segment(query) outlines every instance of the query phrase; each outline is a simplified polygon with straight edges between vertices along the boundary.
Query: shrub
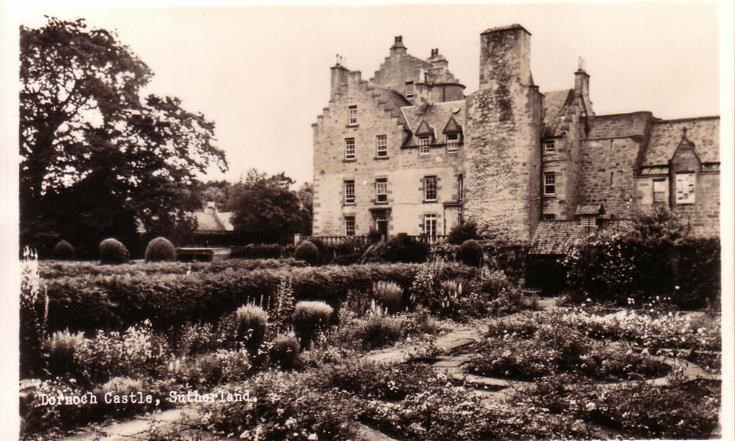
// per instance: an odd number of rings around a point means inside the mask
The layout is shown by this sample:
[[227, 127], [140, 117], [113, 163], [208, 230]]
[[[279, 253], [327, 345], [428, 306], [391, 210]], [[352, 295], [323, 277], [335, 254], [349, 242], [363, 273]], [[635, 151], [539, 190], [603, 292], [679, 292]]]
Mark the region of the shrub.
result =
[[371, 260], [385, 261], [390, 262], [395, 262], [418, 263], [425, 262], [429, 253], [429, 245], [425, 243], [415, 240], [407, 235], [402, 233], [397, 235], [386, 241], [376, 246], [372, 251], [372, 255]]
[[224, 332], [231, 335], [231, 338], [237, 343], [242, 343], [251, 354], [255, 354], [264, 340], [267, 327], [267, 314], [260, 306], [250, 305], [240, 306], [232, 315], [230, 319], [225, 319], [225, 322], [231, 320], [232, 326], [224, 326]]
[[469, 266], [480, 267], [483, 262], [483, 247], [476, 241], [471, 239], [462, 243], [457, 252], [457, 260]]
[[187, 323], [182, 326], [180, 332], [178, 339], [177, 346], [178, 353], [185, 355], [192, 355], [200, 353], [204, 353], [212, 351], [216, 349], [218, 345], [216, 334], [211, 323], [204, 323], [198, 322], [196, 323]]
[[388, 281], [379, 281], [374, 283], [372, 288], [373, 294], [383, 306], [387, 308], [390, 313], [396, 313], [400, 311], [402, 303], [403, 290], [397, 283]]
[[280, 259], [284, 252], [284, 247], [277, 244], [249, 244], [244, 246], [237, 246], [232, 248], [229, 258], [250, 259]]
[[400, 339], [402, 335], [402, 330], [401, 321], [394, 318], [386, 317], [379, 308], [372, 310], [366, 321], [360, 325], [359, 336], [365, 349], [372, 349], [382, 347], [394, 343]]
[[156, 237], [149, 242], [145, 251], [145, 258], [146, 262], [175, 261], [176, 259], [176, 251], [174, 245], [169, 240], [164, 237]]
[[180, 381], [186, 383], [201, 384], [209, 386], [236, 381], [242, 381], [249, 375], [251, 366], [249, 354], [245, 349], [237, 350], [226, 350], [220, 349], [215, 352], [199, 355], [194, 359], [193, 363], [184, 363], [181, 371], [178, 376]]
[[378, 230], [374, 228], [370, 228], [367, 235], [368, 241], [371, 244], [375, 244], [379, 242], [383, 239], [383, 235]]
[[70, 243], [65, 240], [61, 240], [53, 247], [53, 258], [60, 260], [73, 260], [75, 256], [75, 249]]
[[295, 365], [299, 353], [300, 347], [298, 339], [293, 335], [280, 335], [274, 339], [270, 351], [271, 360], [279, 367], [286, 370], [292, 369]]
[[47, 344], [48, 348], [48, 369], [51, 374], [61, 376], [68, 374], [76, 375], [77, 371], [74, 356], [76, 351], [84, 342], [84, 337], [82, 333], [71, 334], [68, 330], [55, 332], [50, 338]]
[[275, 296], [271, 313], [273, 326], [271, 327], [276, 331], [285, 331], [290, 324], [296, 301], [294, 295], [293, 285], [290, 279], [284, 277], [280, 281]]
[[129, 253], [127, 248], [120, 242], [113, 238], [109, 238], [102, 241], [99, 246], [99, 256], [102, 264], [118, 264], [127, 263], [129, 259]]
[[299, 339], [302, 348], [306, 347], [311, 342], [318, 332], [326, 329], [328, 325], [333, 312], [333, 308], [324, 302], [318, 301], [301, 301], [296, 304], [293, 315], [293, 324], [295, 332]]
[[454, 226], [450, 231], [447, 238], [447, 243], [458, 245], [462, 244], [469, 240], [475, 240], [480, 238], [480, 237], [477, 231], [477, 224], [473, 221], [470, 220]]
[[302, 260], [308, 263], [313, 266], [318, 265], [320, 260], [320, 255], [319, 250], [315, 244], [307, 240], [300, 243], [296, 248], [294, 252], [294, 258], [298, 260]]
[[34, 376], [40, 374], [41, 367], [41, 346], [46, 337], [48, 326], [49, 300], [48, 291], [42, 288], [42, 281], [39, 271], [39, 264], [35, 253], [26, 247], [23, 252], [21, 263], [20, 310], [20, 327], [19, 331], [20, 343], [20, 367], [21, 377]]

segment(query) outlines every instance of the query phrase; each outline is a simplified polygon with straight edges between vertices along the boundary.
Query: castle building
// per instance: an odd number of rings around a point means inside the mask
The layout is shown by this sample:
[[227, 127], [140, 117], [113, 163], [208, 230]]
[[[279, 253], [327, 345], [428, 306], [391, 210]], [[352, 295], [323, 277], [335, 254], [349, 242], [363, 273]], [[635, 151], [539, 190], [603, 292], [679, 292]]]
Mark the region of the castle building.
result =
[[481, 34], [479, 89], [465, 96], [465, 86], [449, 71], [447, 59], [434, 49], [426, 60], [409, 55], [399, 35], [372, 80], [362, 80], [360, 71], [352, 71], [338, 63], [331, 68], [330, 102], [313, 125], [314, 167], [314, 236], [344, 236], [363, 235], [373, 228], [388, 236], [398, 234], [442, 236], [467, 218], [476, 221], [484, 237], [520, 242], [544, 241], [543, 235], [564, 235], [575, 229], [608, 220], [629, 218], [638, 210], [666, 204], [690, 225], [693, 235], [719, 235], [719, 118], [715, 116], [661, 121], [649, 112], [595, 115], [590, 98], [590, 77], [580, 65], [573, 78], [573, 86], [566, 90], [541, 92], [532, 77], [530, 66], [531, 33], [518, 24], [487, 30]]

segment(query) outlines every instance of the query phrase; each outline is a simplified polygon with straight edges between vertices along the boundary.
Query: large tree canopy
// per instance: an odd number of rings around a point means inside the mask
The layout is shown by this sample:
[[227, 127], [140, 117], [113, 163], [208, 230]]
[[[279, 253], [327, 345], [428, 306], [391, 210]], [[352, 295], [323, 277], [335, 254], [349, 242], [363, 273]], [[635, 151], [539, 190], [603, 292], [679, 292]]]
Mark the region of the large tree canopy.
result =
[[[298, 193], [290, 189], [295, 182], [283, 173], [269, 176], [254, 169], [249, 169], [245, 179], [234, 185], [230, 191], [231, 204], [234, 210], [232, 221], [234, 229], [247, 241], [264, 243], [275, 242], [287, 242], [291, 240], [294, 233], [308, 233], [311, 229], [311, 207], [302, 202], [311, 193], [309, 185], [303, 187]], [[308, 204], [312, 203], [308, 197]]]
[[20, 154], [21, 242], [44, 251], [51, 242], [61, 237], [71, 241], [83, 253], [92, 254], [96, 244], [107, 235], [131, 241], [139, 224], [152, 234], [171, 232], [178, 227], [193, 227], [183, 213], [196, 207], [196, 200], [187, 189], [194, 183], [198, 172], [204, 173], [211, 164], [226, 170], [225, 153], [214, 145], [214, 124], [201, 115], [183, 110], [179, 98], [151, 96], [141, 97], [141, 90], [150, 80], [152, 72], [129, 48], [118, 41], [116, 35], [103, 29], [89, 29], [83, 20], [67, 21], [50, 18], [45, 26], [37, 29], [21, 27]]

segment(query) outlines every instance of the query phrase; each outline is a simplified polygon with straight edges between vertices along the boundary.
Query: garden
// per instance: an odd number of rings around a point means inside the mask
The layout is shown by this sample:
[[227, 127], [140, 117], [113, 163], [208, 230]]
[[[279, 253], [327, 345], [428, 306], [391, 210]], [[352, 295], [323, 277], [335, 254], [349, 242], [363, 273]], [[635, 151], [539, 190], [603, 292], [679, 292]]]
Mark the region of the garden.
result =
[[[625, 301], [616, 302], [612, 284], [598, 297], [589, 279], [569, 287], [568, 294], [548, 299], [523, 289], [519, 247], [469, 241], [432, 247], [400, 236], [361, 254], [350, 244], [332, 248], [307, 241], [285, 253], [268, 247], [240, 249], [234, 258], [215, 262], [177, 263], [173, 244], [162, 238], [151, 241], [144, 260], [130, 262], [124, 245], [116, 241], [102, 241], [99, 262], [64, 260], [64, 244], [53, 260], [37, 260], [29, 250], [22, 261], [21, 314], [21, 439], [104, 439], [105, 435], [132, 433], [136, 439], [163, 440], [251, 439], [256, 440], [409, 439], [413, 440], [706, 438], [717, 432], [720, 401], [720, 317], [711, 300], [686, 308], [701, 291], [675, 294], [688, 300], [684, 306], [658, 292], [631, 289]], [[607, 280], [617, 273], [600, 258], [589, 264], [605, 267]]]

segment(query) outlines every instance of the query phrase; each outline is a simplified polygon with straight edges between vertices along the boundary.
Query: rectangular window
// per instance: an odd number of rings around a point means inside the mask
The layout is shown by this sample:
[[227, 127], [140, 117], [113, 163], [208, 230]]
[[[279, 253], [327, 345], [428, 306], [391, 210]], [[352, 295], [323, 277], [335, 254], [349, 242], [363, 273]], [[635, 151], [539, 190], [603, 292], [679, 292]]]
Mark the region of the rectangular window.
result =
[[345, 141], [345, 152], [344, 156], [345, 160], [355, 160], [356, 158], [355, 139], [353, 138], [346, 138]]
[[387, 183], [387, 178], [379, 178], [375, 180], [375, 202], [378, 204], [384, 204], [388, 202]]
[[544, 173], [544, 195], [555, 195], [555, 172], [550, 172], [548, 173]]
[[353, 216], [345, 216], [344, 220], [345, 222], [345, 236], [354, 236], [355, 234], [355, 217]]
[[354, 126], [358, 124], [357, 119], [357, 105], [353, 105], [348, 107], [348, 125], [350, 126]]
[[457, 177], [458, 195], [458, 201], [463, 201], [464, 191], [464, 183], [463, 174], [459, 174]]
[[437, 232], [437, 214], [424, 214], [423, 230], [423, 234], [432, 237], [436, 236]]
[[413, 98], [415, 94], [415, 90], [414, 83], [413, 81], [407, 81], [405, 84], [405, 97], [408, 98]]
[[452, 134], [448, 134], [446, 135], [447, 141], [447, 151], [450, 152], [455, 152], [458, 150], [459, 142], [459, 135], [458, 133], [454, 133]]
[[344, 204], [355, 204], [355, 184], [354, 180], [344, 181]]
[[430, 150], [430, 137], [428, 136], [423, 136], [418, 138], [419, 153], [420, 155], [424, 155], [429, 154]]
[[653, 202], [656, 204], [667, 204], [666, 195], [666, 179], [657, 179], [653, 181]]
[[437, 176], [428, 176], [424, 178], [424, 201], [429, 201], [433, 202], [437, 200]]
[[387, 135], [376, 135], [376, 157], [380, 158], [384, 158], [388, 156], [387, 145]]
[[676, 204], [693, 204], [695, 201], [695, 173], [677, 173], [675, 182], [676, 188]]
[[547, 153], [551, 153], [555, 152], [555, 142], [554, 140], [544, 141], [544, 152]]
[[590, 228], [596, 226], [596, 223], [595, 216], [581, 216], [581, 225], [586, 228]]

